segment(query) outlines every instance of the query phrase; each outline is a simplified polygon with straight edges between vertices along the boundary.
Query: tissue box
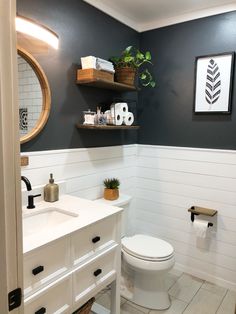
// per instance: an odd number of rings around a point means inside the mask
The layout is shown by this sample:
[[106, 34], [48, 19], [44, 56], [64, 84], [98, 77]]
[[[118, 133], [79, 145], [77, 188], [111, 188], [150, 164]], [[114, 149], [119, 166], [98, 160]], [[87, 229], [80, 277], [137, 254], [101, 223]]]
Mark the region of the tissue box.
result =
[[81, 57], [81, 63], [82, 69], [96, 69], [96, 66], [97, 58], [93, 56], [89, 56], [85, 57]]
[[114, 69], [112, 62], [111, 62], [107, 60], [92, 56], [89, 56], [85, 57], [81, 57], [81, 63], [82, 69], [89, 69], [93, 68], [95, 69], [99, 69], [99, 64], [100, 66], [111, 67], [113, 71]]

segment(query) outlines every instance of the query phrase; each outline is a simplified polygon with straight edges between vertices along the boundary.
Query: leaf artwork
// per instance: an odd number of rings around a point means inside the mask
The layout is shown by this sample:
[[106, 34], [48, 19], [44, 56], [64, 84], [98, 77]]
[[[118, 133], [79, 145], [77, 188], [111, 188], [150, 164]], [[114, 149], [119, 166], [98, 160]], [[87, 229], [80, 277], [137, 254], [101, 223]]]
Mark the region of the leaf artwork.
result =
[[220, 96], [221, 90], [221, 76], [218, 65], [217, 64], [212, 58], [209, 62], [207, 70], [206, 84], [205, 93], [205, 97], [208, 104], [210, 105], [209, 110], [211, 109], [212, 105], [216, 103], [218, 100]]

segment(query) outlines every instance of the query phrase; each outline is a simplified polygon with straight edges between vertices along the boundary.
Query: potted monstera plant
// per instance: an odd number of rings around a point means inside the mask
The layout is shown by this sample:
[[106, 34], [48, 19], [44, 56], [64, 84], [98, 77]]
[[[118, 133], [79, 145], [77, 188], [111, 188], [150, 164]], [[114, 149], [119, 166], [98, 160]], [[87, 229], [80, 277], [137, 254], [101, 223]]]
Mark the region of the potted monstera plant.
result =
[[104, 199], [109, 200], [114, 200], [118, 199], [119, 195], [119, 187], [120, 183], [118, 179], [117, 178], [113, 178], [109, 179], [110, 178], [103, 180], [104, 186]]
[[115, 69], [115, 78], [117, 82], [129, 85], [134, 85], [136, 75], [137, 75], [142, 86], [147, 87], [155, 87], [156, 83], [148, 69], [148, 68], [144, 66], [148, 64], [152, 65], [151, 58], [151, 54], [149, 51], [143, 52], [136, 48], [132, 46], [128, 46], [121, 54], [121, 56], [113, 57], [110, 58], [114, 65]]

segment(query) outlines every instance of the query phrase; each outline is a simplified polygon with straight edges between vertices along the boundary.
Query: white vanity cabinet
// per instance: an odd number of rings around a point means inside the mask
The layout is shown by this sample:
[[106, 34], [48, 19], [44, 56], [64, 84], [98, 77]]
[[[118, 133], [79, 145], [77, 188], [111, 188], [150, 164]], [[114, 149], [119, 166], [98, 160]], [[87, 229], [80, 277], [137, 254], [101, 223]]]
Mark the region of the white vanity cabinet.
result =
[[25, 314], [59, 314], [66, 313], [71, 314], [91, 298], [108, 285], [112, 283], [112, 314], [119, 314], [120, 308], [119, 286], [121, 249], [120, 243], [121, 233], [120, 235], [121, 212], [117, 208], [116, 212], [107, 213], [101, 218], [84, 225], [76, 230], [74, 230], [59, 238], [44, 244], [29, 251], [24, 254], [24, 294]]
[[83, 304], [87, 294], [94, 295], [93, 291], [98, 291], [102, 289], [98, 288], [101, 286], [103, 288], [112, 281], [114, 280], [116, 274], [115, 261], [115, 255], [117, 249], [113, 248], [98, 256], [84, 265], [80, 267], [73, 272], [73, 289], [74, 287], [73, 296], [73, 300], [74, 304]]
[[67, 275], [65, 278], [61, 278], [53, 283], [53, 285], [50, 285], [44, 289], [39, 290], [38, 293], [33, 294], [31, 297], [25, 299], [24, 314], [45, 314], [43, 313], [50, 314], [55, 313], [59, 314], [66, 313], [72, 313], [72, 301], [71, 297], [72, 293], [72, 280], [71, 275]]
[[70, 271], [71, 266], [70, 255], [70, 240], [68, 236], [67, 237], [60, 239], [29, 252], [24, 255], [24, 295], [27, 296], [35, 292], [59, 277], [64, 274]]
[[73, 265], [75, 266], [79, 264], [86, 259], [94, 255], [94, 253], [98, 253], [103, 250], [117, 243], [118, 243], [116, 225], [116, 218], [115, 214], [114, 216], [108, 217], [94, 224], [74, 233], [71, 238], [72, 242], [71, 244], [72, 252], [72, 257]]

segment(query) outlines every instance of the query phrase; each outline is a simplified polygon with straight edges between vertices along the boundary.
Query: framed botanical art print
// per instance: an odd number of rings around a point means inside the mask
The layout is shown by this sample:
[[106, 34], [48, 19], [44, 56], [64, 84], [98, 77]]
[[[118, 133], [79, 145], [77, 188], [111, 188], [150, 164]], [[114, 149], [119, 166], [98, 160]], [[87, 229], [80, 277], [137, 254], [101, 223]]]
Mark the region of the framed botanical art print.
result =
[[195, 63], [195, 90], [194, 113], [199, 114], [206, 114], [211, 113], [220, 114], [218, 113], [227, 114], [231, 114], [231, 100], [233, 75], [234, 57], [234, 52], [203, 56], [197, 57]]

